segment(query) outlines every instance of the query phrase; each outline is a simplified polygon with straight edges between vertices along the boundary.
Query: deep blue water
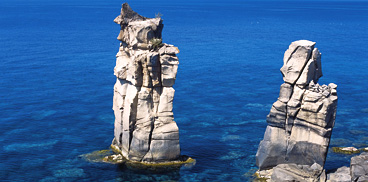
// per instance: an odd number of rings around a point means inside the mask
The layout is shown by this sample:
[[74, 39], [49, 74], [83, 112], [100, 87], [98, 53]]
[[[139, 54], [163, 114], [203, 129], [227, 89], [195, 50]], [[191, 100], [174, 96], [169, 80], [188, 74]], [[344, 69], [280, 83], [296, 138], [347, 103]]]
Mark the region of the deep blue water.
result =
[[[114, 0], [32, 0], [0, 0], [0, 7], [0, 176], [0, 181], [166, 181], [170, 180], [185, 181], [249, 181], [244, 174], [255, 168], [255, 154], [266, 127], [265, 119], [273, 102], [277, 99], [280, 85], [283, 81], [279, 69], [282, 65], [283, 53], [292, 41], [303, 39], [315, 41], [322, 54], [323, 77], [318, 82], [327, 84], [334, 81], [338, 86], [339, 102], [335, 128], [332, 137], [331, 146], [368, 146], [368, 50], [368, 1], [249, 1], [233, 0], [225, 1], [149, 1], [135, 0], [128, 1], [133, 9], [144, 16], [152, 17], [159, 12], [163, 15], [165, 25], [163, 35], [164, 42], [176, 45], [182, 51], [178, 55], [180, 63], [175, 87], [174, 115], [179, 127], [182, 154], [191, 156], [197, 160], [195, 167], [158, 173], [128, 169], [117, 165], [85, 162], [78, 155], [108, 148], [113, 137], [113, 127], [114, 117], [112, 109], [113, 86], [115, 81], [113, 70], [119, 42], [116, 38], [120, 28], [112, 21], [120, 12], [122, 1]], [[325, 168], [330, 169], [349, 164], [350, 156], [329, 153]]]

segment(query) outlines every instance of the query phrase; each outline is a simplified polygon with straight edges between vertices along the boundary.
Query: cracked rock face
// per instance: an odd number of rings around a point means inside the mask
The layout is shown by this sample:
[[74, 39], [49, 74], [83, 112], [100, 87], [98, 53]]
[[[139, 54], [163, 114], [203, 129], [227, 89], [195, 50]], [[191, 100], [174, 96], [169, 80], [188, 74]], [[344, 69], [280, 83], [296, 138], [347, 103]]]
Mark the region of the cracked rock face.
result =
[[121, 151], [122, 155], [126, 158], [133, 161], [148, 162], [161, 162], [170, 161], [178, 159], [180, 155], [179, 134], [179, 130], [173, 116], [173, 102], [175, 90], [172, 87], [175, 82], [179, 62], [176, 56], [179, 52], [178, 48], [168, 44], [161, 44], [161, 33], [163, 26], [161, 18], [147, 18], [140, 15], [133, 11], [126, 2], [122, 6], [121, 14], [113, 21], [121, 25], [121, 31], [117, 39], [121, 41], [119, 52], [117, 53], [116, 65], [114, 69], [114, 74], [117, 78], [114, 88], [113, 108], [115, 116], [115, 125], [113, 145], [117, 146]]
[[273, 172], [269, 181], [272, 182], [321, 182], [325, 182], [326, 180], [326, 176], [325, 172], [321, 166], [315, 163], [311, 166], [307, 165], [285, 164], [280, 164], [273, 168]]
[[351, 180], [354, 181], [368, 181], [368, 154], [366, 151], [358, 156], [352, 157], [351, 159], [350, 168]]
[[364, 182], [368, 181], [368, 154], [367, 152], [363, 152], [363, 153], [357, 156], [352, 157], [351, 160], [350, 164], [350, 168], [345, 166], [339, 168], [333, 173], [328, 174], [327, 177], [327, 182]]
[[334, 125], [337, 105], [337, 98], [336, 85], [332, 83], [328, 85], [318, 85], [318, 80], [322, 75], [321, 58], [321, 54], [315, 46], [315, 42], [304, 40], [300, 40], [291, 43], [284, 56], [284, 64], [281, 69], [284, 82], [280, 87], [280, 94], [278, 99], [273, 105], [267, 119], [268, 126], [264, 135], [264, 139], [260, 142], [256, 157], [256, 161], [260, 170], [269, 169], [281, 164], [313, 165], [315, 163], [323, 167], [325, 162], [332, 130]]

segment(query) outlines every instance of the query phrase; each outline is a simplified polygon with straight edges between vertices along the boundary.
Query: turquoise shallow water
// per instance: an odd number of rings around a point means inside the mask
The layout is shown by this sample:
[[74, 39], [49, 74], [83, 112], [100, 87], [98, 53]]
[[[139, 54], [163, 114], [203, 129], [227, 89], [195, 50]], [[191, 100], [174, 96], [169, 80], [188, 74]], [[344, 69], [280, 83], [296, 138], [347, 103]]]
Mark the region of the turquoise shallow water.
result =
[[[273, 102], [277, 99], [280, 85], [283, 81], [279, 69], [282, 65], [283, 53], [292, 41], [303, 39], [314, 40], [322, 53], [323, 75], [319, 82], [327, 84], [334, 81], [338, 86], [339, 103], [336, 124], [332, 137], [331, 146], [351, 146], [362, 147], [368, 145], [368, 95], [367, 91], [368, 63], [368, 1], [300, 1], [296, 2], [278, 1], [250, 1], [230, 0], [225, 3], [220, 1], [128, 1], [134, 10], [145, 16], [153, 17], [157, 12], [163, 13], [164, 24], [163, 41], [175, 45], [182, 51], [178, 54], [180, 63], [175, 89], [174, 114], [179, 127], [182, 153], [198, 160], [194, 167], [162, 172], [151, 172], [129, 169], [123, 166], [99, 163], [90, 163], [80, 159], [79, 155], [108, 148], [113, 137], [113, 121], [112, 100], [114, 79], [113, 70], [119, 43], [116, 39], [120, 27], [112, 22], [119, 13], [122, 1], [110, 0], [77, 1], [15, 0], [1, 0], [0, 5], [0, 55], [2, 62], [0, 69], [0, 181], [166, 181], [170, 180], [185, 181], [249, 181], [244, 174], [255, 168], [255, 154], [266, 127], [265, 119]], [[329, 170], [349, 163], [350, 156], [329, 153], [325, 168]]]

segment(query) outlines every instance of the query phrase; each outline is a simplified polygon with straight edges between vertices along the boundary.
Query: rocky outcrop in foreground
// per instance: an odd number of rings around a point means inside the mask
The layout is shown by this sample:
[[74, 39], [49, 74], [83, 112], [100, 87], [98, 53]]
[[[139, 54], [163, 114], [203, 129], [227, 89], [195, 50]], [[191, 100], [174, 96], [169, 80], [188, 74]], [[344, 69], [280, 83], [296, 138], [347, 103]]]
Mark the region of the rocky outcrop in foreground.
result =
[[293, 176], [292, 174], [305, 174], [299, 178], [294, 175], [295, 179], [293, 180], [303, 179], [307, 176], [312, 179], [319, 179], [322, 173], [328, 149], [333, 126], [334, 126], [337, 104], [337, 98], [336, 85], [332, 83], [328, 85], [318, 85], [318, 80], [322, 75], [321, 54], [315, 46], [315, 42], [304, 40], [300, 40], [291, 43], [284, 56], [284, 64], [281, 69], [284, 82], [280, 87], [280, 94], [278, 99], [273, 105], [267, 119], [268, 126], [264, 135], [264, 139], [260, 142], [256, 157], [256, 162], [260, 170], [269, 170], [272, 174], [272, 170], [278, 173], [273, 173], [271, 178], [275, 181], [286, 176]]
[[161, 34], [163, 27], [161, 18], [147, 18], [140, 15], [133, 11], [127, 3], [122, 4], [121, 14], [113, 21], [121, 26], [121, 30], [117, 39], [121, 41], [119, 52], [117, 53], [116, 65], [114, 69], [114, 73], [117, 78], [114, 88], [113, 108], [115, 116], [115, 128], [114, 133], [115, 137], [112, 144], [113, 148], [118, 150], [125, 158], [132, 161], [147, 162], [163, 162], [176, 160], [180, 157], [179, 130], [173, 116], [173, 100], [175, 91], [172, 87], [175, 82], [179, 62], [176, 54], [180, 52], [177, 47], [167, 44], [161, 43]]
[[356, 156], [351, 158], [350, 168], [345, 166], [342, 167], [338, 169], [333, 173], [327, 175], [327, 182], [364, 182], [368, 181], [368, 153], [366, 151], [358, 156]]

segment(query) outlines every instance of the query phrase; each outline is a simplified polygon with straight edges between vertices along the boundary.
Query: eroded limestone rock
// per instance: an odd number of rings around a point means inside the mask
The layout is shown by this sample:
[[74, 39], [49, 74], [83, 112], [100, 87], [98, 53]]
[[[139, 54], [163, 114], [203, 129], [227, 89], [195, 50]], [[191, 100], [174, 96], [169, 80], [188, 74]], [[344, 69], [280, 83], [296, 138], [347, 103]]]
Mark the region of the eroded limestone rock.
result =
[[368, 154], [366, 151], [358, 156], [352, 157], [351, 159], [350, 168], [350, 172], [352, 181], [368, 181]]
[[175, 90], [172, 87], [175, 82], [179, 62], [176, 55], [179, 51], [178, 48], [168, 44], [162, 44], [161, 39], [161, 34], [163, 27], [161, 18], [147, 18], [140, 15], [132, 10], [127, 3], [122, 4], [121, 14], [113, 21], [121, 26], [121, 31], [117, 39], [121, 41], [119, 51], [116, 56], [116, 65], [114, 69], [114, 74], [117, 78], [114, 88], [113, 108], [115, 116], [115, 127], [113, 145], [119, 149], [125, 158], [132, 161], [147, 162], [163, 162], [176, 160], [180, 157], [179, 130], [173, 116], [173, 102]]
[[[315, 164], [321, 166], [321, 170], [324, 166], [332, 130], [334, 125], [337, 105], [336, 85], [332, 83], [328, 85], [319, 85], [317, 82], [322, 75], [321, 60], [321, 54], [315, 46], [315, 42], [303, 40], [293, 42], [285, 53], [284, 58], [284, 64], [281, 69], [284, 81], [280, 88], [280, 94], [278, 99], [273, 105], [267, 119], [268, 126], [264, 135], [264, 139], [260, 142], [256, 157], [257, 164], [261, 170], [271, 169], [281, 164], [300, 165], [311, 166]], [[282, 172], [287, 169], [278, 167]]]
[[274, 182], [305, 182], [325, 182], [326, 180], [326, 176], [325, 172], [321, 166], [315, 163], [316, 164], [310, 165], [312, 166], [307, 165], [285, 164], [280, 164], [273, 168], [273, 172], [269, 181]]
[[308, 165], [286, 164], [280, 164], [275, 167], [271, 169], [265, 170], [259, 170], [255, 173], [256, 179], [255, 181], [278, 182], [325, 182], [326, 180], [326, 174], [322, 167], [316, 163], [310, 166]]
[[363, 152], [363, 153], [357, 156], [352, 157], [351, 160], [350, 164], [350, 168], [345, 166], [339, 168], [334, 172], [327, 175], [327, 182], [364, 182], [368, 181], [368, 154], [367, 152]]
[[[348, 154], [353, 154], [360, 153], [361, 151], [354, 147], [332, 147], [333, 152], [337, 153]], [[364, 149], [361, 150], [364, 151]]]
[[345, 166], [342, 166], [344, 167], [339, 168], [333, 173], [328, 174], [327, 177], [327, 182], [351, 182], [350, 168]]

